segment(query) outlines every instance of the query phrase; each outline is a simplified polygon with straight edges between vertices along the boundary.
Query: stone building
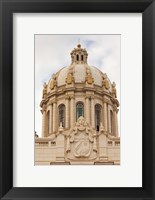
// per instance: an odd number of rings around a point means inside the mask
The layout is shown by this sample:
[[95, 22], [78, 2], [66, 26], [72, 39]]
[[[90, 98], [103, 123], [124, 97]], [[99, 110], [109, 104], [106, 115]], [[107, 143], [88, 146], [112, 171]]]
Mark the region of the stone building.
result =
[[42, 116], [42, 138], [35, 136], [35, 165], [71, 164], [79, 164], [81, 165], [86, 164], [91, 165], [98, 164], [107, 165], [120, 164], [120, 139], [118, 131], [118, 123], [117, 116], [119, 104], [116, 93], [116, 87], [115, 82], [111, 83], [106, 74], [101, 71], [97, 68], [93, 66], [89, 66], [87, 62], [88, 56], [86, 49], [83, 49], [79, 43], [71, 52], [71, 64], [67, 67], [62, 68], [55, 74], [51, 78], [48, 83], [44, 83], [42, 99], [40, 104]]

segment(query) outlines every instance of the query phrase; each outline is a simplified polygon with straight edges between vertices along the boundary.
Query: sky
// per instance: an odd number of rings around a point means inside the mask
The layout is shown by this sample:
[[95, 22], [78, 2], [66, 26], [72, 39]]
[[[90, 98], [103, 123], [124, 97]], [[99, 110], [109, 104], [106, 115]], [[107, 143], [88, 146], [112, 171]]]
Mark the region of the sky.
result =
[[[71, 60], [70, 53], [77, 45], [79, 42], [81, 45], [81, 47], [86, 49], [88, 53], [88, 65], [97, 67], [99, 69], [104, 73], [106, 73], [111, 82], [116, 82], [117, 96], [119, 103], [120, 101], [120, 71], [121, 61], [120, 63], [121, 51], [120, 47], [121, 39], [121, 35], [35, 35], [35, 130], [40, 138], [42, 129], [42, 116], [41, 111], [40, 104], [42, 97], [42, 91], [44, 82], [48, 83], [49, 79], [51, 78], [53, 73], [55, 73], [62, 68], [71, 64]], [[118, 114], [118, 126], [120, 127], [119, 122], [120, 124], [120, 111]]]

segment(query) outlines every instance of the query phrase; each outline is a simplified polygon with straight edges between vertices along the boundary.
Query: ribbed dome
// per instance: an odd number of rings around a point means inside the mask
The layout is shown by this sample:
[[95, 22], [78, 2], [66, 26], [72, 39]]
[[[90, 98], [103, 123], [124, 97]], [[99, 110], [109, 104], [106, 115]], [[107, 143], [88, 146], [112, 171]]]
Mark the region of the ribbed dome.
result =
[[[90, 67], [86, 64], [76, 64], [75, 66], [74, 64], [73, 71], [74, 82], [77, 83], [84, 83], [85, 81], [87, 68], [89, 68], [91, 73], [94, 80], [94, 84], [99, 85], [97, 86], [102, 86], [103, 75], [102, 72], [95, 67]], [[57, 74], [58, 74], [57, 79], [57, 86], [60, 86], [66, 84], [66, 78], [70, 68], [70, 65], [69, 67], [65, 67], [60, 70]]]
[[88, 83], [87, 86], [87, 87], [91, 86], [89, 87], [95, 86], [104, 87], [105, 91], [110, 92], [112, 92], [112, 85], [106, 74], [105, 74], [102, 72], [97, 68], [93, 66], [89, 66], [87, 63], [87, 60], [88, 54], [86, 50], [86, 49], [81, 48], [81, 45], [79, 44], [78, 43], [77, 48], [74, 48], [71, 53], [71, 62], [70, 66], [64, 67], [55, 74], [52, 77], [49, 81], [47, 87], [47, 93], [49, 93], [53, 90], [55, 86], [59, 87], [64, 86], [71, 85], [73, 81], [74, 84], [80, 84]]

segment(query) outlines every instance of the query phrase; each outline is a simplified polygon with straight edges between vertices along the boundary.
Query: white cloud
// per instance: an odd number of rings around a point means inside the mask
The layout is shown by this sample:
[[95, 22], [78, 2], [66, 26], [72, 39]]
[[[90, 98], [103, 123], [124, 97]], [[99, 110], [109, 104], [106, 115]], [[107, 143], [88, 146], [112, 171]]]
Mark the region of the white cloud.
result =
[[39, 106], [42, 96], [42, 86], [44, 82], [48, 82], [53, 73], [55, 73], [63, 67], [65, 66], [69, 66], [71, 62], [70, 56], [70, 52], [76, 47], [80, 40], [82, 47], [87, 49], [88, 55], [88, 64], [91, 66], [95, 66], [108, 75], [108, 76], [111, 81], [116, 83], [118, 100], [120, 101], [120, 45], [121, 35], [35, 35], [35, 129], [40, 137], [41, 135], [42, 119], [42, 115], [40, 111], [40, 106]]

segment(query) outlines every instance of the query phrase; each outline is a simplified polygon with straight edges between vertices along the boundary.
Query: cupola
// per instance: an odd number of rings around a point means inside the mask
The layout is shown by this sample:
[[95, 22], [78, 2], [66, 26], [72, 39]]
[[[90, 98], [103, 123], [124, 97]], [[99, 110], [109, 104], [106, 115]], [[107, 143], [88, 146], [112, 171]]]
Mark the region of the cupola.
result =
[[81, 48], [81, 44], [78, 44], [76, 49], [75, 47], [70, 54], [71, 54], [71, 60], [72, 64], [75, 63], [79, 64], [82, 63], [87, 63], [87, 60], [88, 54], [86, 50], [86, 49]]

